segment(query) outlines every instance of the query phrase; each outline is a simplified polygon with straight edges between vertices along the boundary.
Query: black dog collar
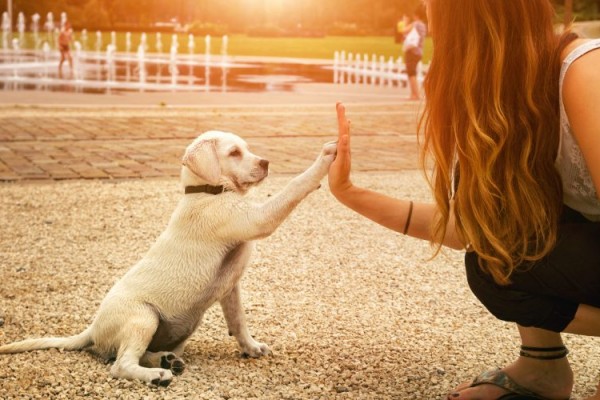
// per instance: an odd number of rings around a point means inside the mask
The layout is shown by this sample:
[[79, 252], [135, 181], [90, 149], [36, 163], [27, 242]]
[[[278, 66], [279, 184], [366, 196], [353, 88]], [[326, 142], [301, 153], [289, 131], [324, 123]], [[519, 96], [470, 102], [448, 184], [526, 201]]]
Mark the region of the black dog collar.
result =
[[185, 189], [185, 194], [206, 193], [216, 195], [225, 192], [225, 190], [224, 186], [200, 185], [198, 186], [186, 186]]

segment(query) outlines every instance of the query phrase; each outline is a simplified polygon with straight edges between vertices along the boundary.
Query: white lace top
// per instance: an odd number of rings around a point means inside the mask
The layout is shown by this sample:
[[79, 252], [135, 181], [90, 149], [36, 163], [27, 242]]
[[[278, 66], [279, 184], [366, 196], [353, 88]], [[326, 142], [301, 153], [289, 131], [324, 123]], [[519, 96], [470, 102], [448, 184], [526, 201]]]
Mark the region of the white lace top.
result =
[[[560, 88], [560, 114], [561, 132], [560, 143], [556, 162], [556, 166], [562, 178], [564, 196], [563, 200], [566, 205], [581, 213], [589, 219], [595, 221], [600, 221], [600, 201], [597, 196], [595, 188], [581, 151], [572, 133], [571, 128], [562, 99], [562, 88], [565, 75], [569, 67], [576, 59], [593, 50], [600, 48], [600, 38], [587, 42], [574, 49], [565, 59], [562, 65], [559, 82]], [[589, 105], [594, 108], [599, 105]]]

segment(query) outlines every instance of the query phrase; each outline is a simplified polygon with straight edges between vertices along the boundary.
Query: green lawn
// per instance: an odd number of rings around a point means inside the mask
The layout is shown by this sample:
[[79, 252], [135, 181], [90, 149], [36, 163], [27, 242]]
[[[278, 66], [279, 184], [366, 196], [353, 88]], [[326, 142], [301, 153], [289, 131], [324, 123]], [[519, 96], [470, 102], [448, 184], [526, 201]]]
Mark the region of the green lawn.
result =
[[[230, 39], [231, 54], [248, 55], [260, 55], [286, 57], [329, 59], [333, 58], [334, 52], [344, 50], [353, 54], [385, 56], [387, 58], [391, 56], [395, 58], [401, 54], [401, 45], [394, 43], [393, 37], [381, 36], [353, 37], [341, 36], [334, 36], [322, 38], [256, 38], [244, 36], [235, 36]], [[430, 58], [431, 50], [430, 39], [426, 45], [426, 60]]]
[[[321, 38], [273, 38], [251, 37], [244, 35], [233, 35], [229, 38], [228, 55], [286, 57], [301, 58], [332, 59], [335, 51], [345, 51], [355, 54], [384, 56], [397, 58], [401, 53], [401, 45], [394, 43], [392, 36], [368, 36], [364, 37], [332, 36]], [[221, 54], [222, 37], [212, 37], [211, 42], [211, 54]], [[188, 35], [178, 34], [179, 53], [188, 53]], [[205, 53], [205, 36], [196, 36], [194, 53]], [[170, 52], [172, 34], [162, 34], [162, 52]], [[116, 35], [118, 51], [124, 51], [126, 46], [126, 37], [125, 33], [120, 32]], [[88, 32], [87, 44], [83, 46], [90, 50], [96, 48], [96, 32]], [[152, 52], [156, 51], [156, 34], [147, 34], [148, 51]], [[135, 52], [140, 42], [141, 33], [131, 33], [131, 50]], [[430, 38], [426, 39], [424, 61], [428, 62], [431, 57], [432, 46]], [[106, 50], [106, 46], [111, 40], [110, 32], [102, 32], [102, 48]], [[24, 47], [32, 48], [33, 44], [33, 35], [27, 34]], [[80, 32], [75, 32], [75, 40], [81, 41], [82, 37]], [[46, 34], [40, 34], [40, 40], [46, 40]]]

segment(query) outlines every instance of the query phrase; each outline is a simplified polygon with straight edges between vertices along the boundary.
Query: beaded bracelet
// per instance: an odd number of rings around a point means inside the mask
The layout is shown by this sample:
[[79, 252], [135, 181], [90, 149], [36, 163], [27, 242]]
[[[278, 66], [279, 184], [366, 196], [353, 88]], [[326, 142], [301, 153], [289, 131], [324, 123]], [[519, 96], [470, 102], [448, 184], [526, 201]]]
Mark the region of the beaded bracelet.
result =
[[410, 224], [412, 215], [413, 207], [413, 201], [410, 201], [409, 205], [409, 209], [407, 218], [403, 232], [404, 235], [406, 235], [408, 231]]

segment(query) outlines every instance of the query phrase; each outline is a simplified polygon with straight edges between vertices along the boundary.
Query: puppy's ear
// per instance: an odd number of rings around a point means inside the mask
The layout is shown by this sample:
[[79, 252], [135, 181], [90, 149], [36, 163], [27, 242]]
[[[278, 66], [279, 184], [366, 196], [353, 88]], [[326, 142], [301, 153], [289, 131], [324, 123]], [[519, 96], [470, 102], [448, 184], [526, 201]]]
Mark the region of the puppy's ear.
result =
[[184, 166], [186, 166], [195, 174], [210, 184], [215, 185], [219, 184], [221, 174], [221, 170], [216, 150], [215, 140], [202, 140], [191, 145], [187, 148], [182, 161]]

